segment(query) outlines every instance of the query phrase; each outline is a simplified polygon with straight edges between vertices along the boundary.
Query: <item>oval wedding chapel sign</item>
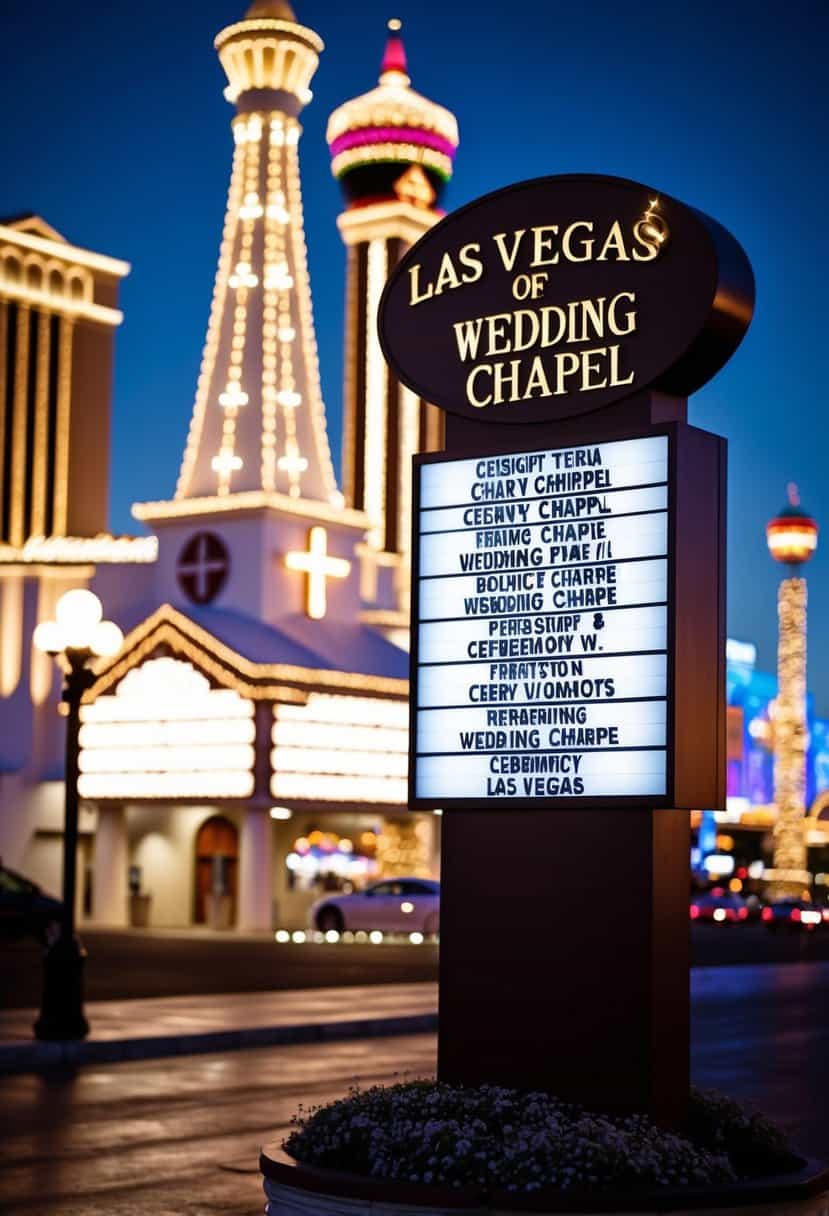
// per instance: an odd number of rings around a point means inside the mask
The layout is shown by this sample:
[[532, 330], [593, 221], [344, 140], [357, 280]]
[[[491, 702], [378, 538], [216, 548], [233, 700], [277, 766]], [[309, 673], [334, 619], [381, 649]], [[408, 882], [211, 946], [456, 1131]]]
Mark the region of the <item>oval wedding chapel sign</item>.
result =
[[[752, 269], [739, 243], [715, 221], [677, 201], [630, 181], [598, 176], [564, 176], [524, 182], [478, 200], [446, 218], [414, 245], [393, 272], [380, 303], [379, 327], [384, 353], [402, 381], [424, 400], [489, 426], [475, 429], [474, 450], [459, 431], [449, 453], [415, 457], [413, 490], [410, 802], [411, 807], [719, 806], [724, 795], [724, 538], [725, 442], [682, 423], [606, 425], [601, 410], [645, 390], [684, 398], [708, 381], [737, 349], [752, 316], [754, 293]], [[555, 422], [588, 414], [574, 435], [558, 438]], [[529, 434], [500, 423], [544, 423]]]
[[529, 423], [562, 419], [592, 412], [646, 388], [681, 397], [696, 391], [724, 365], [740, 343], [753, 313], [754, 285], [750, 263], [738, 242], [716, 221], [676, 200], [631, 181], [595, 175], [571, 175], [530, 180], [483, 197], [449, 215], [411, 248], [387, 284], [378, 313], [382, 350], [404, 383], [422, 398], [452, 412], [486, 422]]

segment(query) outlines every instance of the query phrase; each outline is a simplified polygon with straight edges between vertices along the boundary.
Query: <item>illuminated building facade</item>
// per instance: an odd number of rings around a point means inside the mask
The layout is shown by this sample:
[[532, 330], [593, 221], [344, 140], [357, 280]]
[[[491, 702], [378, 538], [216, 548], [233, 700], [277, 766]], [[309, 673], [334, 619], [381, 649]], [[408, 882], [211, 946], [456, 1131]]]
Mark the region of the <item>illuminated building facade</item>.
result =
[[[72, 244], [43, 218], [29, 214], [0, 222], [0, 853], [6, 864], [20, 864], [54, 891], [60, 890], [60, 834], [62, 819], [63, 725], [55, 710], [60, 686], [52, 661], [31, 645], [36, 624], [51, 617], [62, 592], [88, 584], [96, 569], [114, 561], [136, 573], [154, 562], [157, 550], [154, 538], [113, 538], [107, 534], [111, 394], [114, 336], [123, 316], [118, 306], [119, 282], [130, 270], [128, 263]], [[95, 817], [86, 810], [83, 822], [87, 841]]]
[[108, 503], [108, 463], [105, 459], [90, 467], [87, 454], [94, 446], [108, 452], [114, 331], [123, 319], [118, 304], [119, 281], [130, 271], [127, 263], [73, 246], [41, 218], [29, 215], [0, 222], [0, 509], [0, 551], [8, 558], [30, 541], [45, 537], [92, 537], [106, 530]]
[[[323, 45], [317, 33], [299, 23], [286, 0], [255, 0], [242, 20], [219, 32], [215, 45], [228, 82], [225, 97], [235, 108], [230, 186], [207, 333], [186, 446], [173, 498], [137, 504], [133, 513], [153, 534], [140, 539], [101, 537], [103, 518], [78, 536], [19, 536], [14, 560], [51, 560], [74, 585], [91, 585], [126, 637], [116, 658], [101, 662], [82, 709], [80, 794], [83, 800], [81, 872], [88, 871], [86, 915], [95, 923], [183, 926], [196, 922], [255, 931], [301, 924], [320, 889], [385, 873], [435, 873], [438, 820], [407, 812], [407, 616], [402, 607], [409, 455], [439, 442], [435, 411], [405, 397], [378, 362], [374, 314], [386, 276], [401, 252], [439, 217], [435, 204], [457, 142], [455, 118], [410, 90], [398, 31], [391, 33], [379, 89], [383, 127], [372, 134], [392, 148], [393, 165], [364, 176], [357, 162], [368, 150], [338, 161], [361, 119], [360, 100], [349, 104], [332, 165], [347, 191], [343, 233], [349, 248], [347, 346], [366, 376], [347, 380], [346, 496], [335, 483], [320, 385], [305, 241], [299, 165], [300, 118]], [[52, 890], [58, 889], [60, 758], [55, 676], [47, 662], [40, 675], [38, 720], [4, 757], [0, 796], [3, 859]], [[34, 625], [52, 615], [55, 596], [41, 596], [4, 630], [27, 657]], [[14, 713], [14, 695], [35, 698], [27, 671], [0, 705], [0, 713]], [[361, 491], [355, 492], [356, 451], [362, 452]], [[364, 191], [369, 178], [384, 195], [370, 202]], [[46, 476], [55, 491], [58, 482], [53, 461]], [[46, 797], [49, 814], [31, 810]], [[21, 765], [26, 745], [35, 759]]]
[[[775, 764], [778, 694], [778, 675], [757, 670], [755, 646], [729, 639], [727, 658], [727, 810], [705, 813], [710, 826], [709, 841], [697, 861], [702, 869], [706, 852], [721, 852], [723, 843], [729, 846], [724, 852], [733, 856], [735, 869], [752, 865], [759, 881], [773, 864], [775, 847], [775, 828], [777, 821]], [[805, 865], [812, 875], [829, 875], [829, 720], [817, 716], [813, 695], [805, 692], [805, 742], [802, 810], [800, 819], [806, 850]]]

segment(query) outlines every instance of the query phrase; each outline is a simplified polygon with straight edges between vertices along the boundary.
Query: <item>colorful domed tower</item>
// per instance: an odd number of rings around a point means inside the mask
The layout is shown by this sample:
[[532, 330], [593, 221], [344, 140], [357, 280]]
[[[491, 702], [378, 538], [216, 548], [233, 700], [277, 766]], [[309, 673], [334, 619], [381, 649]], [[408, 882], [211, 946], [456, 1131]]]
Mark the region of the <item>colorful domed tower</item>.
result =
[[435, 209], [446, 182], [451, 176], [458, 139], [457, 123], [454, 114], [412, 90], [407, 72], [407, 59], [401, 35], [401, 21], [394, 19], [388, 22], [389, 33], [377, 87], [339, 107], [330, 117], [327, 132], [334, 176], [340, 181], [347, 204], [351, 207], [392, 200], [402, 200], [424, 209]]
[[347, 280], [345, 348], [343, 488], [348, 505], [365, 511], [370, 520], [369, 547], [383, 556], [380, 565], [395, 572], [397, 603], [405, 604], [408, 590], [408, 555], [411, 518], [411, 455], [441, 448], [443, 440], [442, 414], [399, 384], [384, 362], [376, 332], [377, 307], [386, 280], [407, 249], [442, 217], [438, 202], [450, 176], [459, 139], [455, 115], [411, 89], [399, 20], [391, 20], [378, 86], [335, 109], [326, 128], [334, 175], [341, 184], [346, 205], [337, 222], [347, 250]]
[[766, 533], [769, 550], [774, 559], [790, 567], [795, 567], [806, 563], [814, 554], [817, 547], [818, 535], [818, 524], [802, 507], [797, 486], [791, 482], [787, 488], [787, 502], [781, 511], [767, 524]]

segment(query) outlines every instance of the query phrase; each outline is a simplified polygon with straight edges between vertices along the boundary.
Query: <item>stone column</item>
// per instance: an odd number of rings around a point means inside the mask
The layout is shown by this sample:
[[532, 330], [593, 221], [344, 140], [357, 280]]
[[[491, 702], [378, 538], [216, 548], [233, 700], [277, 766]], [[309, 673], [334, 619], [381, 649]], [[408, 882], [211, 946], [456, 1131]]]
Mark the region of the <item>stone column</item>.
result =
[[272, 927], [272, 906], [273, 892], [271, 822], [267, 809], [250, 808], [246, 810], [241, 832], [238, 913], [238, 929], [249, 931], [269, 931]]
[[95, 839], [92, 912], [94, 924], [116, 927], [125, 927], [128, 923], [127, 888], [128, 884], [128, 844], [125, 806], [117, 806], [98, 809], [98, 823]]

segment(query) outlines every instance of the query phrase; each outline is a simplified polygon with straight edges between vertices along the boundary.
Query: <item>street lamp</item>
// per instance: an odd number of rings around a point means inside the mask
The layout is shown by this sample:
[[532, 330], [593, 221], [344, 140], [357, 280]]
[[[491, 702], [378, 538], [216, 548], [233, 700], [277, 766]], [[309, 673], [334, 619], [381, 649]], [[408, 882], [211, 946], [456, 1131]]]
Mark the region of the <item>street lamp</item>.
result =
[[121, 630], [114, 622], [102, 620], [102, 604], [95, 594], [85, 588], [65, 592], [56, 605], [55, 620], [39, 623], [34, 632], [33, 641], [36, 648], [58, 659], [64, 675], [62, 698], [68, 708], [65, 753], [65, 809], [63, 843], [63, 908], [58, 938], [48, 946], [44, 961], [44, 980], [40, 1015], [34, 1025], [36, 1038], [47, 1040], [71, 1040], [85, 1038], [89, 1028], [83, 1010], [83, 968], [85, 953], [75, 936], [75, 910], [78, 825], [78, 797], [80, 706], [83, 694], [94, 682], [95, 676], [89, 665], [92, 658], [116, 655], [123, 641]]
[[798, 576], [797, 570], [810, 559], [817, 547], [818, 525], [801, 507], [796, 485], [789, 484], [787, 505], [766, 527], [767, 542], [772, 557], [787, 567], [787, 573], [780, 583], [778, 597], [778, 691], [774, 714], [775, 759], [774, 764], [774, 796], [777, 812], [774, 833], [773, 869], [769, 877], [770, 893], [776, 896], [798, 895], [810, 882], [805, 834], [806, 757], [808, 746], [806, 711], [807, 587], [805, 578]]

